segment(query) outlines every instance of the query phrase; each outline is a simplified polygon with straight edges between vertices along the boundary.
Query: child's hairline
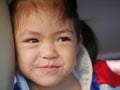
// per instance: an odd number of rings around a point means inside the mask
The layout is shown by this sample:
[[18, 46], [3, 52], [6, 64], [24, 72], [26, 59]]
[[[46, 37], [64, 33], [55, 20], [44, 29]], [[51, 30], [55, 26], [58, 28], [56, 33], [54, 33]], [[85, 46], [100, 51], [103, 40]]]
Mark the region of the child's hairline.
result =
[[[62, 10], [58, 9], [54, 12], [53, 9], [49, 10], [50, 11], [44, 11], [45, 9], [38, 7], [36, 9], [32, 8], [30, 8], [32, 9], [26, 12], [25, 11], [25, 10], [20, 11], [22, 10], [19, 11], [22, 13], [22, 14], [19, 14], [19, 12], [15, 12], [12, 18], [13, 18], [13, 21], [15, 25], [18, 24], [19, 26], [19, 23], [20, 19], [25, 18], [26, 18], [27, 21], [27, 18], [31, 15], [29, 14], [34, 13], [40, 15], [41, 13], [45, 13], [48, 12], [54, 14], [55, 14], [56, 17], [59, 17], [57, 19], [62, 22], [63, 22], [68, 19], [71, 20], [71, 19], [64, 15], [63, 10], [61, 13], [60, 11]], [[56, 14], [57, 12], [57, 16]], [[47, 7], [46, 9], [47, 10]], [[23, 13], [24, 13], [25, 14], [23, 14]]]
[[[46, 13], [46, 11], [45, 12], [43, 10], [39, 12], [38, 13], [33, 10], [34, 12], [31, 11], [29, 12], [29, 16], [27, 15], [27, 13], [21, 14], [20, 17], [16, 17], [16, 14], [15, 17], [13, 17], [14, 19], [13, 23], [14, 23], [15, 26], [16, 28], [19, 27], [19, 24], [20, 24], [21, 20], [25, 19], [24, 20], [29, 20], [30, 16], [33, 14], [34, 15], [36, 14], [36, 15], [39, 15], [41, 17], [41, 14]], [[51, 17], [51, 18], [55, 18], [59, 23], [64, 23], [66, 20], [69, 20], [72, 21], [74, 23], [74, 20], [70, 19], [70, 18], [62, 17], [62, 16], [60, 16], [59, 14], [55, 15], [55, 17]], [[54, 14], [52, 12], [49, 13]], [[50, 18], [50, 16], [48, 16]], [[16, 13], [17, 14], [17, 13]]]
[[[23, 17], [25, 16], [26, 18], [27, 16], [28, 15], [32, 12], [34, 11], [36, 13], [40, 11], [41, 10], [45, 10], [45, 13], [48, 8], [51, 12], [55, 10], [54, 14], [55, 13], [57, 12], [58, 14], [59, 12], [58, 16], [60, 19], [60, 20], [64, 22], [66, 19], [71, 19], [74, 25], [75, 31], [79, 39], [79, 35], [78, 35], [79, 33], [78, 26], [76, 30], [76, 25], [79, 24], [75, 22], [77, 21], [78, 22], [77, 18], [78, 20], [79, 18], [77, 15], [76, 10], [75, 12], [76, 9], [72, 11], [72, 12], [68, 10], [67, 12], [67, 8], [66, 10], [63, 4], [63, 7], [61, 3], [61, 6], [60, 6], [57, 8], [51, 6], [51, 8], [45, 7], [46, 8], [41, 8], [41, 6], [35, 7], [34, 4], [31, 8], [28, 4], [28, 8], [26, 8], [26, 6], [24, 4], [23, 2], [23, 7], [24, 5], [23, 9], [26, 9], [24, 10], [21, 9], [19, 13], [19, 8], [20, 6], [21, 8], [20, 4], [19, 7], [17, 5], [17, 11], [15, 8], [16, 6], [15, 6], [12, 8], [16, 10], [12, 10], [12, 15], [13, 13], [12, 17], [13, 19], [13, 23], [16, 24], [16, 26], [14, 26], [14, 28], [17, 27], [17, 23], [19, 26], [19, 20]], [[23, 13], [25, 14], [21, 14], [21, 12]], [[23, 1], [25, 0], [21, 0]], [[13, 5], [15, 5], [14, 3]], [[26, 12], [24, 11], [26, 10]]]

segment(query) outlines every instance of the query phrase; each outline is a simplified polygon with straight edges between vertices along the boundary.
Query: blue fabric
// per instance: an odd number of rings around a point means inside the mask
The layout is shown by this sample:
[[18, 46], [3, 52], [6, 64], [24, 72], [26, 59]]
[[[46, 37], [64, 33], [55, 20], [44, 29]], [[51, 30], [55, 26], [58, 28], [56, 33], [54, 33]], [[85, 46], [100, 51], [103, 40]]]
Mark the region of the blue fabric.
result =
[[20, 87], [19, 89], [17, 82], [14, 86], [14, 89], [12, 90], [20, 90]]
[[91, 90], [100, 90], [98, 83], [97, 84], [97, 79], [94, 73], [93, 73], [92, 77]]

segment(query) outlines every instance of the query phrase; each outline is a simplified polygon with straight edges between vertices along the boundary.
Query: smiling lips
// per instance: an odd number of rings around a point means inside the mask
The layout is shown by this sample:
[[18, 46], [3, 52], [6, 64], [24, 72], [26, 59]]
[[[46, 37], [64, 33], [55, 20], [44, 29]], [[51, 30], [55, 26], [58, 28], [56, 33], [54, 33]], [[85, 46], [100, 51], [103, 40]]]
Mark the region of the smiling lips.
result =
[[61, 66], [50, 65], [45, 66], [39, 67], [40, 70], [46, 73], [51, 73], [56, 72], [59, 68]]

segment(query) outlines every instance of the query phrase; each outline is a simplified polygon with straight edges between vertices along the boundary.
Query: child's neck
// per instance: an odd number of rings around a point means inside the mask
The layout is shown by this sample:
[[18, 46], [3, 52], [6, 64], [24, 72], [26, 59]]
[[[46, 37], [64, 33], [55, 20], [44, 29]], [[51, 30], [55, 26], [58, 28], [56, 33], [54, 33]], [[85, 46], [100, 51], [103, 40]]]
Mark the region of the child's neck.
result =
[[[38, 86], [36, 89], [36, 86], [30, 87], [30, 90], [81, 90], [81, 89], [80, 85], [78, 81], [73, 74], [70, 74], [69, 77], [67, 77], [64, 81], [57, 85], [56, 86], [47, 88], [48, 87], [41, 87], [41, 85], [38, 89]], [[31, 84], [30, 86], [32, 86]]]

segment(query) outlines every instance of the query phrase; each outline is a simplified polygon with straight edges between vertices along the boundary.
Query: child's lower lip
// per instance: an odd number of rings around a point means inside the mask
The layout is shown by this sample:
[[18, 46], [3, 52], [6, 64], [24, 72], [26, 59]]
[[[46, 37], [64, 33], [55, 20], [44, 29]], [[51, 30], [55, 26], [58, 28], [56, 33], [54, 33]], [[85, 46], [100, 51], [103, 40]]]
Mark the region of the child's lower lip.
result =
[[39, 67], [40, 70], [45, 73], [51, 73], [56, 72], [59, 68], [59, 66], [42, 66], [44, 67]]

